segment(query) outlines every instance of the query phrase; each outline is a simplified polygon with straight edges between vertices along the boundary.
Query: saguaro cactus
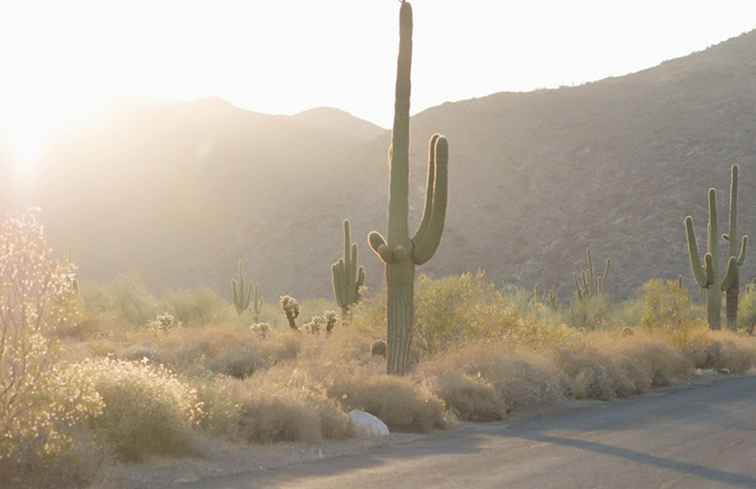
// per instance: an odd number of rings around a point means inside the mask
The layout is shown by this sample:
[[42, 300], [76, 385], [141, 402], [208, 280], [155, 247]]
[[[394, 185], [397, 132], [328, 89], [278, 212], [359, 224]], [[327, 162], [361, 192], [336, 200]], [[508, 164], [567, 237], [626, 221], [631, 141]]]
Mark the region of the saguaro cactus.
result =
[[719, 330], [721, 326], [721, 285], [718, 272], [719, 250], [718, 222], [716, 202], [716, 189], [710, 188], [708, 192], [708, 204], [709, 220], [707, 228], [707, 241], [708, 251], [704, 257], [704, 264], [702, 265], [699, 256], [692, 216], [687, 216], [684, 220], [684, 224], [692, 273], [699, 286], [706, 291], [706, 299], [707, 319], [710, 329]]
[[607, 258], [604, 273], [598, 273], [594, 271], [591, 253], [589, 247], [586, 251], [586, 256], [583, 270], [580, 274], [575, 276], [577, 297], [582, 300], [583, 299], [600, 295], [605, 292], [607, 279], [611, 268], [611, 259]]
[[729, 233], [723, 234], [722, 238], [729, 242], [727, 269], [723, 277], [719, 276], [719, 243], [716, 189], [710, 188], [708, 192], [708, 201], [709, 221], [707, 229], [707, 241], [708, 251], [705, 255], [703, 267], [700, 261], [692, 217], [688, 215], [684, 221], [685, 229], [692, 272], [699, 286], [706, 291], [707, 311], [708, 324], [712, 330], [719, 330], [721, 326], [721, 292], [725, 290], [727, 297], [727, 323], [730, 328], [736, 328], [739, 290], [739, 267], [744, 263], [748, 241], [748, 236], [743, 236], [738, 249], [737, 228], [737, 207], [738, 175], [739, 169], [737, 165], [733, 165], [731, 169], [730, 203], [729, 212]]
[[357, 264], [358, 258], [358, 248], [357, 244], [351, 242], [351, 228], [349, 220], [344, 220], [344, 256], [332, 265], [332, 280], [334, 293], [336, 300], [342, 311], [342, 318], [346, 318], [352, 305], [358, 302], [360, 298], [359, 289], [364, 284], [365, 278], [365, 271], [363, 267], [358, 268]]
[[748, 241], [748, 235], [744, 235], [738, 244], [736, 223], [737, 216], [738, 177], [739, 169], [738, 165], [731, 166], [731, 177], [729, 211], [729, 232], [722, 235], [722, 238], [729, 243], [729, 248], [727, 268], [721, 287], [726, 295], [726, 315], [728, 328], [733, 329], [737, 329], [737, 318], [739, 295], [739, 283], [740, 285], [739, 272], [740, 267], [744, 263]]
[[385, 264], [387, 284], [387, 300], [388, 346], [387, 373], [403, 375], [408, 371], [415, 316], [414, 303], [415, 266], [425, 264], [434, 254], [440, 242], [444, 226], [447, 200], [448, 143], [444, 136], [433, 135], [430, 140], [425, 210], [420, 226], [414, 237], [410, 239], [408, 227], [409, 192], [409, 143], [412, 41], [413, 20], [411, 4], [403, 1], [400, 12], [400, 42], [395, 93], [395, 113], [392, 136], [392, 145], [389, 151], [390, 165], [388, 228], [387, 240], [379, 232], [371, 232], [368, 237], [369, 246]]
[[240, 259], [238, 266], [238, 277], [231, 282], [232, 288], [233, 302], [237, 312], [241, 316], [251, 305], [254, 316], [254, 321], [258, 322], [259, 316], [262, 306], [262, 299], [258, 286], [247, 282], [243, 272], [243, 263]]

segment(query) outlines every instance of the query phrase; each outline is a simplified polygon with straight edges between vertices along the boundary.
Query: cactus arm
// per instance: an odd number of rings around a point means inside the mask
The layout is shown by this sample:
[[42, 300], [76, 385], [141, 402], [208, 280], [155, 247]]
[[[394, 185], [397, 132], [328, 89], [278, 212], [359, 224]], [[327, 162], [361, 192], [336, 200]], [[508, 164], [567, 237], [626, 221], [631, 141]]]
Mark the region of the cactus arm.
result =
[[714, 272], [713, 258], [711, 253], [707, 253], [704, 258], [705, 263], [704, 267], [705, 285], [702, 286], [702, 288], [710, 288], [714, 283], [716, 276]]
[[374, 231], [368, 234], [368, 243], [371, 249], [384, 263], [388, 264], [395, 263], [395, 258], [393, 253], [388, 246], [384, 237], [379, 232]]
[[350, 224], [348, 220], [344, 220], [343, 224], [344, 232], [344, 244], [343, 267], [343, 271], [348, 274], [350, 272], [352, 265], [352, 255], [350, 251], [351, 245], [351, 228]]
[[736, 256], [738, 244], [737, 241], [737, 231], [736, 227], [737, 223], [737, 208], [738, 186], [738, 177], [739, 169], [738, 165], [733, 165], [731, 169], [730, 201], [729, 204], [729, 229], [728, 238], [730, 251], [729, 256]]
[[[435, 139], [435, 158], [433, 164], [429, 166], [428, 174], [434, 173], [433, 187], [427, 189], [426, 202], [426, 212], [430, 206], [431, 215], [427, 225], [424, 230], [422, 226], [413, 240], [413, 259], [416, 265], [421, 265], [430, 260], [435, 253], [440, 243], [444, 228], [448, 193], [448, 143], [445, 137], [436, 134], [431, 140]], [[424, 222], [427, 216], [423, 217]]]
[[742, 266], [744, 262], [746, 257], [746, 253], [749, 237], [748, 235], [743, 235], [739, 252], [737, 256], [737, 265]]
[[715, 279], [718, 279], [719, 273], [719, 247], [718, 216], [716, 202], [716, 189], [710, 188], [708, 192], [708, 204], [709, 220], [707, 226], [707, 243], [708, 251], [712, 256], [712, 260], [711, 269]]
[[425, 206], [421, 223], [415, 236], [412, 241], [415, 241], [425, 234], [430, 224], [433, 207], [433, 190], [435, 182], [436, 156], [436, 142], [439, 136], [438, 134], [434, 134], [429, 141], [428, 167], [426, 187], [426, 195]]
[[239, 302], [239, 297], [237, 288], [238, 288], [236, 279], [231, 281], [232, 287], [233, 299], [234, 305], [236, 306], [237, 312], [239, 308], [238, 306]]
[[343, 277], [344, 261], [340, 259], [332, 265], [332, 279], [334, 294], [339, 305], [339, 306], [344, 307], [345, 302], [345, 298], [343, 294]]
[[737, 259], [731, 256], [728, 260], [725, 277], [723, 279], [721, 286], [721, 291], [726, 291], [731, 288], [735, 286], [738, 282], [738, 270]]
[[701, 263], [699, 255], [695, 232], [693, 225], [693, 220], [691, 216], [687, 216], [684, 221], [685, 232], [688, 246], [689, 260], [692, 272], [699, 286], [706, 289], [708, 286], [708, 281], [706, 273]]

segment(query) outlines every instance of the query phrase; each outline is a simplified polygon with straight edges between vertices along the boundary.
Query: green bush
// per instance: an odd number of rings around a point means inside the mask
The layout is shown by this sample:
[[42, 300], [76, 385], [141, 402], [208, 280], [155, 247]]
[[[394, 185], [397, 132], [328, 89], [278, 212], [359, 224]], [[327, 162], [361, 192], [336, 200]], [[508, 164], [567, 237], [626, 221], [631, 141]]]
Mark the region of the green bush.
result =
[[738, 325], [739, 329], [743, 330], [749, 334], [754, 334], [756, 327], [756, 286], [749, 284], [739, 298]]
[[577, 328], [588, 330], [595, 330], [609, 325], [609, 320], [611, 312], [611, 305], [606, 296], [602, 295], [591, 296], [580, 299], [575, 299], [572, 304], [567, 313], [567, 321], [570, 326]]
[[646, 282], [642, 288], [642, 308], [641, 325], [651, 328], [656, 327], [678, 328], [692, 320], [693, 316], [691, 305], [687, 289], [679, 286], [677, 281], [653, 279]]
[[236, 314], [231, 305], [221, 298], [216, 292], [208, 288], [200, 288], [169, 292], [160, 299], [160, 310], [174, 315], [179, 322], [185, 326], [199, 326], [214, 323], [226, 322], [230, 323], [236, 320]]

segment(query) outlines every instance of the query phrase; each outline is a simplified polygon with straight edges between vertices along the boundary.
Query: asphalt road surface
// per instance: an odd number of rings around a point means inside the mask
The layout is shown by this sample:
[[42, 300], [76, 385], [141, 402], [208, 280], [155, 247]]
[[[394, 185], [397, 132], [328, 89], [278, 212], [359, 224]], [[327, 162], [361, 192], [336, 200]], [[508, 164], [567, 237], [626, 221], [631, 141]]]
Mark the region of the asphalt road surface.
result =
[[362, 453], [270, 470], [200, 481], [180, 487], [196, 489], [371, 489], [375, 488], [492, 489], [638, 489], [647, 488], [672, 489], [756, 488], [756, 376], [718, 380], [708, 385], [676, 387], [627, 400], [608, 403], [594, 403], [563, 409], [556, 413], [506, 423], [468, 424], [456, 430], [433, 434], [401, 445], [385, 446]]

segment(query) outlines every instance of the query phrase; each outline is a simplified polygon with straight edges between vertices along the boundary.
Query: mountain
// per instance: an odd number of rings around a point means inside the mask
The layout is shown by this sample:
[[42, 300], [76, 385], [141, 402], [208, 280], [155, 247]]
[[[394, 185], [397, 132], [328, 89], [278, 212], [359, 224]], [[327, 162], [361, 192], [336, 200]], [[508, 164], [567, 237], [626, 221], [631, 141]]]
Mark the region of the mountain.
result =
[[385, 132], [386, 130], [370, 122], [357, 118], [346, 112], [338, 109], [326, 107], [321, 107], [308, 110], [295, 115], [293, 119], [299, 121], [312, 127], [338, 132], [351, 141], [369, 142]]
[[[611, 256], [615, 264], [610, 281], [612, 294], [625, 297], [648, 278], [684, 276], [690, 286], [682, 217], [693, 214], [700, 237], [706, 228], [706, 188], [718, 187], [722, 231], [725, 227], [729, 164], [740, 162], [740, 230], [756, 235], [756, 139], [756, 31], [698, 52], [638, 73], [579, 86], [522, 93], [502, 93], [438, 106], [414, 116], [412, 123], [412, 222], [415, 227], [423, 207], [426, 143], [433, 132], [446, 133], [450, 142], [450, 190], [447, 228], [438, 253], [421, 271], [437, 275], [484, 269], [497, 283], [557, 288], [564, 297], [572, 293], [572, 277], [589, 245], [597, 262]], [[390, 133], [335, 109], [318, 109], [293, 116], [274, 116], [245, 111], [215, 98], [188, 103], [125, 102], [95, 117], [87, 127], [68, 128], [47, 151], [45, 176], [33, 201], [41, 205], [55, 246], [69, 251], [88, 278], [107, 279], [120, 272], [137, 271], [156, 289], [210, 285], [226, 293], [238, 257], [248, 258], [250, 275], [262, 283], [269, 299], [284, 292], [302, 296], [330, 295], [330, 264], [341, 252], [341, 219], [350, 218], [372, 289], [383, 283], [381, 266], [367, 251], [364, 238], [370, 229], [385, 229], [387, 178], [386, 155]], [[751, 279], [756, 258], [748, 258], [742, 277]]]

